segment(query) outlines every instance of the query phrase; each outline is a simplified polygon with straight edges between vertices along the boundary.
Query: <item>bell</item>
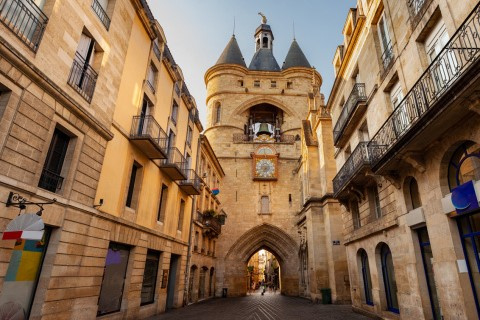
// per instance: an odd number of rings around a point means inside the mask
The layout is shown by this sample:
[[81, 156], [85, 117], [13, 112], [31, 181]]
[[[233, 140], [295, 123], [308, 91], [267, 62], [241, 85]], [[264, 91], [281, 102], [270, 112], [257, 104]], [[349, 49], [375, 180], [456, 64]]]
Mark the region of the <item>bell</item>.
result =
[[269, 131], [269, 127], [267, 123], [261, 123], [258, 131], [257, 134], [258, 135], [266, 134], [270, 136], [271, 134], [270, 129]]

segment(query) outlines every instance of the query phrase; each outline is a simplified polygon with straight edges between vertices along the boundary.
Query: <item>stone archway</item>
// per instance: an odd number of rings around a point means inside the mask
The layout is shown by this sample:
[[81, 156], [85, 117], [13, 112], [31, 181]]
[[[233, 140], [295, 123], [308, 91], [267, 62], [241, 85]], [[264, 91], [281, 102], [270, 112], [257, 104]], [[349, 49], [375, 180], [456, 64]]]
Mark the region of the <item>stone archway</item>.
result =
[[280, 228], [266, 223], [255, 227], [244, 233], [230, 248], [225, 258], [224, 287], [228, 288], [228, 296], [245, 296], [247, 291], [246, 284], [246, 268], [249, 258], [256, 252], [262, 249], [268, 250], [276, 257], [279, 263], [281, 272], [280, 286], [282, 294], [294, 296], [298, 296], [299, 292], [299, 276], [298, 271], [299, 265], [298, 250], [298, 246], [294, 239]]

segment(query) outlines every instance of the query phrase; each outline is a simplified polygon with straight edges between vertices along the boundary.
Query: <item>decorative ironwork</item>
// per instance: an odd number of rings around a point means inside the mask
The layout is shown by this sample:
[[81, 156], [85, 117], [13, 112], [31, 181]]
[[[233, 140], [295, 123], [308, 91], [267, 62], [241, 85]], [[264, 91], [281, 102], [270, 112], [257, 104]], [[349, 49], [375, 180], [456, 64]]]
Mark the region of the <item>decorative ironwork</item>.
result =
[[153, 51], [155, 55], [157, 58], [157, 59], [161, 60], [161, 52], [158, 45], [156, 41], [153, 41]]
[[49, 170], [44, 168], [41, 175], [39, 183], [39, 187], [46, 190], [53, 192], [57, 192], [62, 186], [64, 178], [58, 174]]
[[[233, 142], [236, 143], [248, 142], [249, 143], [262, 143], [264, 142], [258, 141], [256, 142], [249, 139], [248, 135], [241, 133], [234, 133], [233, 136]], [[280, 137], [279, 141], [272, 141], [272, 143], [278, 142], [292, 144], [295, 142], [295, 136], [293, 135], [281, 134]]]
[[43, 12], [33, 1], [15, 0], [0, 0], [0, 21], [8, 28], [25, 44], [33, 51], [36, 52], [43, 36], [48, 20], [47, 16]]
[[425, 71], [371, 140], [368, 147], [373, 166], [379, 162], [385, 154], [405, 136], [425, 115], [452, 86], [469, 68], [477, 62], [480, 55], [480, 26], [479, 22], [480, 16], [480, 4], [478, 4], [442, 50]]
[[98, 0], [93, 0], [92, 4], [92, 8], [100, 20], [107, 30], [109, 30], [110, 22], [111, 22], [110, 18], [105, 10], [107, 8], [103, 8], [101, 4], [100, 4]]
[[71, 87], [75, 89], [83, 98], [89, 102], [91, 102], [95, 88], [98, 75], [94, 69], [85, 60], [77, 51], [75, 57], [73, 61], [72, 68], [69, 76], [68, 83]]
[[385, 47], [381, 57], [383, 65], [383, 75], [384, 75], [388, 72], [392, 65], [394, 60], [393, 46], [392, 46], [391, 42], [389, 42], [386, 47]]
[[168, 154], [167, 158], [162, 160], [162, 163], [166, 165], [173, 165], [177, 166], [180, 170], [185, 171], [186, 164], [186, 160], [185, 158], [177, 148], [173, 147], [169, 148], [168, 149], [167, 154]]
[[188, 177], [184, 180], [180, 180], [179, 183], [178, 181], [179, 185], [192, 185], [196, 190], [200, 190], [201, 184], [202, 184], [202, 180], [195, 171], [196, 170], [190, 169], [186, 169], [185, 172], [186, 177]]
[[337, 196], [350, 180], [359, 170], [362, 167], [370, 164], [370, 159], [368, 147], [368, 142], [360, 142], [346, 161], [333, 180], [334, 194]]
[[158, 123], [153, 116], [147, 115], [149, 116], [134, 116], [132, 122], [131, 132], [130, 134], [131, 138], [146, 138], [151, 140], [166, 153], [167, 144], [168, 136]]
[[355, 111], [360, 102], [366, 102], [367, 100], [366, 92], [364, 83], [356, 83], [353, 88], [347, 100], [344, 105], [340, 115], [335, 125], [333, 133], [334, 139], [335, 144], [337, 144], [344, 131], [346, 127], [348, 122]]
[[20, 209], [20, 211], [26, 209], [28, 205], [33, 205], [39, 207], [39, 211], [35, 214], [41, 216], [43, 211], [44, 210], [43, 205], [52, 204], [56, 202], [57, 201], [55, 198], [49, 201], [45, 202], [32, 202], [17, 193], [11, 192], [10, 192], [8, 196], [7, 200], [5, 204], [6, 207], [15, 207]]

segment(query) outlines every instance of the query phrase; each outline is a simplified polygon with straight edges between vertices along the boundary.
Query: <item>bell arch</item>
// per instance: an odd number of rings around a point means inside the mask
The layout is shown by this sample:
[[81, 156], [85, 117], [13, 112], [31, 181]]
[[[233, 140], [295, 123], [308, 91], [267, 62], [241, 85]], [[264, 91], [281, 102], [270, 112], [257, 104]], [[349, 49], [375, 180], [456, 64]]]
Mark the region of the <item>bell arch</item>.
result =
[[270, 97], [255, 97], [244, 102], [239, 105], [234, 109], [232, 114], [236, 115], [240, 115], [249, 109], [257, 105], [264, 104], [269, 104], [274, 106], [280, 109], [288, 116], [298, 117], [299, 116], [296, 111], [285, 104], [281, 101], [277, 99]]
[[224, 287], [228, 288], [228, 296], [241, 296], [246, 295], [247, 290], [246, 279], [246, 269], [248, 261], [257, 251], [264, 249], [272, 253], [277, 259], [279, 263], [281, 272], [281, 280], [280, 285], [281, 293], [286, 295], [297, 296], [299, 291], [298, 256], [298, 244], [292, 237], [283, 230], [271, 224], [265, 223], [252, 228], [246, 232], [231, 246], [226, 255], [225, 260]]

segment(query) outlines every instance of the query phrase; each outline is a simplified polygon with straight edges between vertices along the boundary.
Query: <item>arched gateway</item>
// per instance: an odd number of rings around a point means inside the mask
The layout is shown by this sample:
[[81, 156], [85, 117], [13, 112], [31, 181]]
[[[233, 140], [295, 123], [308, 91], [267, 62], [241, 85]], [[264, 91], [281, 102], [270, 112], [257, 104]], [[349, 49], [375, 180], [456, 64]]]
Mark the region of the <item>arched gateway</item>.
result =
[[[332, 150], [323, 150], [324, 154], [332, 152], [326, 160], [319, 156], [318, 149], [331, 145], [332, 135], [331, 119], [322, 108], [324, 102], [320, 90], [322, 78], [309, 62], [294, 39], [283, 65], [279, 66], [273, 54], [273, 33], [270, 26], [262, 23], [255, 31], [255, 40], [268, 39], [267, 46], [258, 46], [249, 66], [246, 65], [234, 35], [215, 65], [206, 72], [205, 79], [207, 90], [207, 126], [205, 134], [213, 149], [225, 174], [219, 189], [219, 198], [228, 216], [216, 243], [215, 290], [218, 297], [226, 291], [228, 296], [246, 295], [248, 283], [252, 284], [252, 266], [247, 264], [252, 256], [263, 248], [275, 257], [275, 269], [269, 264], [268, 279], [280, 280], [280, 289], [283, 294], [303, 296], [318, 299], [321, 288], [331, 288], [333, 301], [349, 300], [348, 274], [346, 268], [345, 248], [337, 245], [341, 237], [341, 218], [337, 202], [332, 199], [332, 180], [335, 173]], [[310, 124], [320, 119], [321, 130], [313, 130]], [[314, 131], [326, 133], [318, 136], [314, 135]]]

